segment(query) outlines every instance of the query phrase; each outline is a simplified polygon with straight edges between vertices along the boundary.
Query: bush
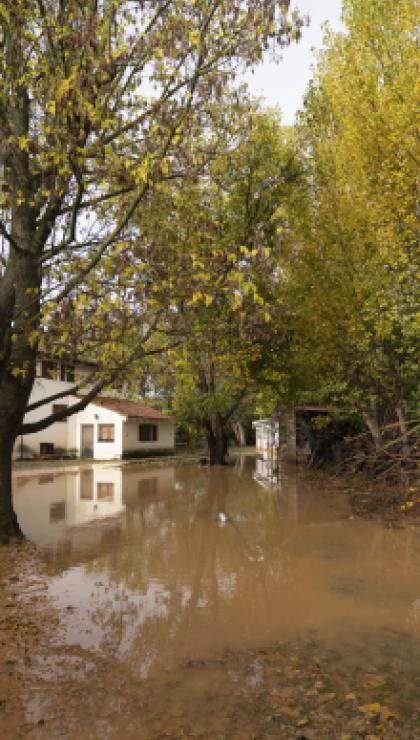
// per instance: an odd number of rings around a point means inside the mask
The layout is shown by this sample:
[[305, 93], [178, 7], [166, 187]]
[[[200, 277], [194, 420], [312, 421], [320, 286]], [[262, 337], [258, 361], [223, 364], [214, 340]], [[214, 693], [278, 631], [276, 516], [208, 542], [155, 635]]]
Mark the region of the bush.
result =
[[155, 457], [166, 457], [175, 455], [175, 451], [172, 447], [171, 449], [162, 449], [156, 450], [152, 449], [130, 450], [124, 451], [122, 455], [122, 459], [139, 459]]

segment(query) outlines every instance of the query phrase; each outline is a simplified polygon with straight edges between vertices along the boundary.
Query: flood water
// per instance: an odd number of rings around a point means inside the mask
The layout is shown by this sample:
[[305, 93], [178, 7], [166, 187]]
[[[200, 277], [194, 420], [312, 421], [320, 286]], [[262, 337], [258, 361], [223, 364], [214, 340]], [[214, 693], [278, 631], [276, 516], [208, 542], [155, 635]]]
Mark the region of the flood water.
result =
[[[347, 497], [335, 489], [326, 490], [288, 470], [273, 474], [271, 462], [239, 456], [230, 467], [209, 469], [196, 463], [154, 468], [142, 465], [95, 465], [43, 471], [35, 475], [21, 470], [14, 478], [15, 509], [25, 534], [40, 547], [48, 567], [48, 594], [60, 611], [60, 623], [52, 643], [69, 655], [83, 657], [87, 674], [89, 660], [99, 660], [139, 682], [153, 681], [155, 698], [167, 691], [168, 676], [179, 675], [180, 667], [211, 664], [213, 668], [180, 682], [178, 701], [195, 699], [199, 704], [207, 690], [227, 692], [222, 677], [215, 678], [217, 660], [231, 651], [257, 650], [302, 639], [339, 652], [340, 660], [381, 670], [393, 662], [415, 685], [420, 663], [420, 539], [416, 528], [388, 529], [381, 523], [352, 519]], [[101, 737], [131, 737], [128, 724], [122, 734], [112, 734], [112, 723]], [[113, 677], [121, 685], [120, 673]], [[253, 681], [259, 682], [257, 669]]]

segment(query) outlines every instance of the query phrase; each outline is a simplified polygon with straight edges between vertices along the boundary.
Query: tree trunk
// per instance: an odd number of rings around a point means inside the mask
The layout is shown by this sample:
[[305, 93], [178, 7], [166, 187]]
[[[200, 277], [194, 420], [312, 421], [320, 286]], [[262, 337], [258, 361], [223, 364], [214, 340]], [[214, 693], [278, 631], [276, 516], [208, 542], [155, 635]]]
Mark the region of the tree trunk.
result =
[[244, 429], [242, 423], [239, 421], [232, 423], [232, 428], [236, 438], [239, 447], [245, 447], [246, 445], [246, 438]]
[[14, 537], [23, 537], [13, 508], [12, 497], [12, 461], [13, 449], [25, 412], [29, 396], [33, 383], [33, 371], [28, 368], [27, 375], [15, 377], [6, 371], [0, 372], [0, 543], [4, 544]]
[[365, 409], [362, 411], [362, 415], [367, 427], [368, 427], [374, 443], [376, 452], [379, 453], [382, 449], [383, 443], [378, 422], [378, 417], [375, 402], [372, 401], [369, 409]]
[[12, 505], [11, 476], [13, 447], [21, 427], [35, 377], [36, 355], [36, 343], [31, 343], [28, 338], [33, 330], [39, 327], [39, 271], [33, 255], [13, 253], [10, 257], [6, 273], [0, 283], [0, 543], [6, 543], [13, 537], [22, 536]]
[[211, 466], [218, 465], [226, 465], [226, 456], [228, 449], [228, 441], [224, 425], [223, 420], [220, 414], [217, 414], [214, 420], [206, 425], [207, 433], [207, 439], [209, 454], [209, 462]]
[[0, 441], [0, 544], [7, 544], [12, 538], [17, 538], [21, 539], [23, 535], [19, 526], [16, 515], [13, 508], [12, 497], [12, 455], [14, 439], [9, 436], [9, 439], [3, 437]]
[[396, 411], [401, 434], [402, 446], [402, 451], [404, 458], [408, 458], [410, 450], [408, 438], [408, 428], [405, 415], [405, 407], [403, 403], [402, 403], [397, 406]]

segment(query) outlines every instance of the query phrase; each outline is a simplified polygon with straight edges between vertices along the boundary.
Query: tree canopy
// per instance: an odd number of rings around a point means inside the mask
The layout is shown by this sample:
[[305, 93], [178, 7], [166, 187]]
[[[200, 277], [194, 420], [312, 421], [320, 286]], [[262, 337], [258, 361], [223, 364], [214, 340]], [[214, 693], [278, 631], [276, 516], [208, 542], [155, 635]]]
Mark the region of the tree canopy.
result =
[[363, 413], [371, 430], [381, 421], [397, 419], [396, 410], [406, 408], [418, 392], [418, 371], [415, 339], [419, 326], [418, 303], [418, 267], [416, 212], [416, 189], [418, 166], [418, 136], [416, 126], [416, 3], [411, 0], [378, 3], [353, 0], [344, 3], [345, 33], [326, 35], [326, 50], [321, 53], [314, 77], [308, 90], [298, 126], [299, 147], [306, 174], [308, 191], [307, 206], [296, 220], [295, 238], [285, 259], [288, 275], [288, 299], [294, 307], [294, 343], [292, 374], [299, 379], [301, 392]]
[[289, 12], [289, 0], [194, 0], [140, 0], [135, 4], [127, 0], [19, 0], [0, 3], [0, 151], [2, 256], [0, 278], [0, 455], [8, 461], [0, 478], [0, 531], [17, 531], [10, 503], [10, 456], [16, 434], [36, 430], [22, 423], [34, 377], [36, 355], [47, 337], [46, 352], [64, 355], [71, 351], [94, 351], [99, 367], [91, 389], [79, 403], [38, 423], [37, 429], [81, 408], [117, 373], [148, 353], [147, 339], [159, 323], [159, 311], [149, 315], [146, 295], [141, 304], [135, 294], [135, 277], [143, 269], [131, 245], [139, 243], [131, 219], [159, 182], [195, 171], [201, 160], [193, 142], [217, 115], [218, 107], [239, 67], [257, 63], [267, 48], [276, 54], [281, 47], [299, 37], [303, 21], [297, 12]]

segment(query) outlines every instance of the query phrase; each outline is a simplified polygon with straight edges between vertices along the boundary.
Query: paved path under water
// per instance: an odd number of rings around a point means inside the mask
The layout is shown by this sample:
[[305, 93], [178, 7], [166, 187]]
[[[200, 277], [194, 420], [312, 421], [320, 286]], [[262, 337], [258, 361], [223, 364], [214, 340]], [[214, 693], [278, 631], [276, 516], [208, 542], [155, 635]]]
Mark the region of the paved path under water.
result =
[[96, 466], [15, 475], [14, 487], [15, 506], [25, 534], [41, 549], [48, 602], [58, 615], [56, 626], [32, 657], [31, 674], [25, 678], [23, 727], [14, 724], [15, 737], [122, 738], [195, 737], [212, 738], [301, 738], [420, 737], [417, 716], [420, 693], [420, 539], [416, 528], [386, 529], [382, 524], [351, 519], [347, 496], [334, 488], [324, 489], [284, 471], [278, 484], [269, 481], [265, 464], [249, 457], [236, 459], [232, 466], [210, 470], [195, 463], [176, 467]]

